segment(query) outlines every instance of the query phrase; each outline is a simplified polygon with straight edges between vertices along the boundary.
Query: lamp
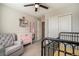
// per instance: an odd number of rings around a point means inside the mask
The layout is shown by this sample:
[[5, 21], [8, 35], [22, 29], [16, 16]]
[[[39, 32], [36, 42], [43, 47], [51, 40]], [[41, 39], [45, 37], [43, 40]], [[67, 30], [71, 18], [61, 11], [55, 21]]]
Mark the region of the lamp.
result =
[[35, 4], [35, 8], [39, 8], [39, 5], [37, 4]]

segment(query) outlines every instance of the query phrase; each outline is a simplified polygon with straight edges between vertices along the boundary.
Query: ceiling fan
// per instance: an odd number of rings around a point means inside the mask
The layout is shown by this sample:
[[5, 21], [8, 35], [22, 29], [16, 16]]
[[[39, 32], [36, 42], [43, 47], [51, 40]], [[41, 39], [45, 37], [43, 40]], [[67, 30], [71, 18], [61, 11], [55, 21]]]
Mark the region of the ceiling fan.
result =
[[48, 7], [43, 5], [40, 3], [36, 3], [32, 4], [24, 5], [24, 7], [33, 6], [35, 7], [35, 12], [37, 12], [39, 7], [41, 7], [45, 9], [48, 9]]

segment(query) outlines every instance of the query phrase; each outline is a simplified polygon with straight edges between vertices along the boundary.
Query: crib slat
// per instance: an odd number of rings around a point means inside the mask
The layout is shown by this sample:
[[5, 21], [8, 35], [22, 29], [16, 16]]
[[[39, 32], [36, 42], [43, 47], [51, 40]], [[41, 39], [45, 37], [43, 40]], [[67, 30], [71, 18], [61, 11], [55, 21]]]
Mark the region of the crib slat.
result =
[[53, 57], [54, 55], [54, 42], [53, 44]]
[[48, 47], [48, 57], [49, 55], [49, 48], [51, 47]]
[[58, 41], [58, 56], [60, 56], [60, 43]]
[[66, 57], [66, 44], [64, 44], [64, 54]]
[[[77, 42], [79, 42], [78, 39], [78, 33], [77, 36]], [[78, 47], [77, 45], [77, 49], [78, 51]]]
[[72, 45], [72, 52], [73, 50], [72, 55], [75, 56], [75, 52], [74, 54], [75, 50], [75, 46]]
[[44, 56], [46, 56], [46, 47], [44, 47]]

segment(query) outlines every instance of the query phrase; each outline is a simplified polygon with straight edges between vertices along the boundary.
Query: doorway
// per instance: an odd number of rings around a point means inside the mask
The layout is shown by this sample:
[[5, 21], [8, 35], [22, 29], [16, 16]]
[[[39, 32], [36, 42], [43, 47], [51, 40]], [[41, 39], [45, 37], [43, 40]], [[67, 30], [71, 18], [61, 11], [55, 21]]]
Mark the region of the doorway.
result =
[[45, 22], [42, 22], [42, 40], [45, 36]]

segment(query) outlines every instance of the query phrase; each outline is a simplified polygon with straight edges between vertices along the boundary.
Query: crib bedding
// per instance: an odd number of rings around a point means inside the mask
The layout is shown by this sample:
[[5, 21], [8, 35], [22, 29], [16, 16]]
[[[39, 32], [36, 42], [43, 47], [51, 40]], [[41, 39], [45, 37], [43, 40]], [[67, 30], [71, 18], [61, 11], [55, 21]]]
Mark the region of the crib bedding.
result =
[[[70, 54], [74, 54], [73, 53], [73, 49], [69, 46], [66, 48], [66, 52], [71, 53], [69, 54], [66, 54], [66, 56], [72, 56]], [[64, 56], [64, 49], [65, 49], [63, 44], [60, 44], [60, 48], [61, 52], [60, 50], [60, 56]], [[75, 56], [79, 56], [79, 49], [75, 48], [74, 53]], [[54, 54], [54, 56], [58, 56], [58, 51], [55, 51]], [[62, 51], [63, 51], [63, 52], [62, 53]]]

